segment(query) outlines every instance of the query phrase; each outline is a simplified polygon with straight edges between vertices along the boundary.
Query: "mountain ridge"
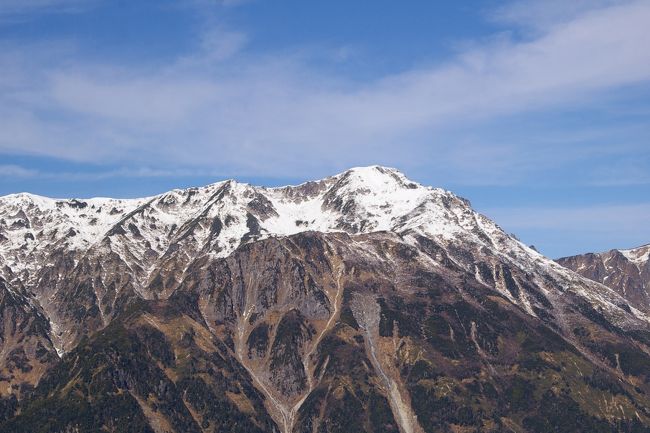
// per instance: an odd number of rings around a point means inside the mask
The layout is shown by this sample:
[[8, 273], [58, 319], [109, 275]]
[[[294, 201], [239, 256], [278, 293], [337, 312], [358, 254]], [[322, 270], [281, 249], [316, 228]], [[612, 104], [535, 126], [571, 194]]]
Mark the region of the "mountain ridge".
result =
[[605, 252], [581, 254], [557, 259], [557, 262], [583, 276], [608, 286], [624, 297], [634, 306], [644, 311], [650, 311], [650, 243], [638, 247], [627, 249], [613, 249]]
[[[118, 426], [101, 409], [103, 403], [155, 431], [236, 431], [236, 425], [259, 431], [298, 432], [389, 431], [400, 432], [461, 431], [468, 426], [481, 431], [606, 431], [650, 427], [650, 318], [614, 290], [580, 276], [527, 247], [451, 192], [419, 185], [395, 170], [373, 165], [296, 186], [265, 188], [229, 181], [127, 201], [109, 199], [59, 200], [23, 196], [0, 197], [0, 291], [19, 301], [1, 304], [3, 317], [20, 317], [25, 327], [5, 330], [0, 361], [0, 388], [8, 416], [0, 431], [40, 431], [39, 416], [60, 429], [131, 431], [128, 426]], [[569, 407], [573, 418], [549, 420], [534, 414], [550, 412]], [[340, 416], [355, 408], [360, 416], [348, 426]], [[61, 403], [78, 409], [56, 416]], [[222, 418], [225, 409], [234, 416]]]

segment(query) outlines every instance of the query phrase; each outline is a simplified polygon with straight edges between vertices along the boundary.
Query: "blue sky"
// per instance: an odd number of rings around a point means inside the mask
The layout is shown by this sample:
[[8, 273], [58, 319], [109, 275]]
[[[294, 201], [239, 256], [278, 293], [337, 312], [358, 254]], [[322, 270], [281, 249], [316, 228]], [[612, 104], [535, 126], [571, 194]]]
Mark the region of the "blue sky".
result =
[[552, 257], [650, 243], [650, 25], [650, 0], [492, 1], [408, 1], [188, 0], [0, 0], [0, 194], [26, 191], [51, 196], [141, 196], [232, 177], [257, 184], [279, 185], [327, 176], [353, 166], [380, 164], [399, 168], [416, 181], [453, 190], [525, 242]]

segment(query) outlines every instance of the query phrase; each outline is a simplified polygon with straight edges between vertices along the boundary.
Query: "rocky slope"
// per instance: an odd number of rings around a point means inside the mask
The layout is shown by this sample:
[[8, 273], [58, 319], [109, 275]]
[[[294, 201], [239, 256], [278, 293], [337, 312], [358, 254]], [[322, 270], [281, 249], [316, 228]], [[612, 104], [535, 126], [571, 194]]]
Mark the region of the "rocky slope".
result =
[[[25, 325], [5, 330], [2, 354], [22, 349], [23, 363], [34, 373], [1, 376], [0, 386], [10, 390], [0, 405], [0, 432], [78, 431], [227, 432], [440, 432], [650, 431], [650, 318], [613, 290], [574, 273], [519, 243], [453, 193], [416, 184], [393, 169], [369, 166], [298, 186], [269, 189], [229, 181], [138, 200], [53, 200], [27, 195], [0, 197], [0, 276], [12, 301], [1, 304], [3, 317], [20, 317]], [[3, 355], [0, 366], [8, 371], [11, 359]]]
[[615, 249], [602, 253], [590, 253], [557, 259], [557, 262], [585, 277], [603, 284], [613, 289], [626, 299], [637, 308], [646, 312], [650, 312], [650, 245], [645, 245], [634, 249], [622, 250]]

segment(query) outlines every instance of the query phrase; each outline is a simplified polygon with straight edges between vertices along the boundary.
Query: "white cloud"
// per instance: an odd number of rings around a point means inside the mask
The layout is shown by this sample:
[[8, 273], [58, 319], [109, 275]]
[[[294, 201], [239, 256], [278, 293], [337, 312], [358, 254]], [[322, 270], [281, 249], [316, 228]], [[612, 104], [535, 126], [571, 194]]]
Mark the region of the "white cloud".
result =
[[98, 80], [85, 74], [59, 72], [51, 75], [51, 95], [59, 107], [85, 116], [110, 119], [122, 122], [121, 126], [129, 126], [137, 123], [137, 127], [145, 130], [151, 127], [160, 132], [166, 127], [186, 123], [195, 111], [209, 105], [216, 97], [216, 84], [209, 81], [175, 78], [172, 82], [162, 77], [141, 77], [130, 79], [117, 79], [106, 78]]
[[175, 169], [159, 169], [148, 167], [126, 167], [108, 170], [78, 171], [46, 171], [33, 169], [13, 164], [7, 164], [5, 165], [0, 165], [0, 178], [27, 179], [25, 178], [44, 180], [69, 181], [97, 181], [120, 178], [167, 178], [171, 177], [176, 178], [201, 176], [208, 177], [216, 177], [223, 174], [209, 170]]
[[560, 24], [572, 20], [586, 12], [613, 6], [629, 4], [631, 0], [573, 0], [569, 1], [563, 0], [518, 0], [507, 3], [488, 14], [490, 18], [498, 22], [520, 25], [525, 28], [539, 30]]
[[594, 177], [589, 183], [594, 186], [619, 186], [642, 185], [650, 185], [650, 172], [647, 167], [650, 167], [650, 151], [644, 155], [633, 153], [634, 156], [629, 156], [615, 161], [611, 161], [598, 169], [594, 170]]
[[221, 0], [221, 4], [222, 4], [225, 6], [238, 6], [242, 4], [247, 3], [252, 0]]
[[227, 31], [222, 29], [212, 29], [204, 34], [202, 40], [202, 46], [203, 54], [202, 59], [205, 61], [223, 61], [233, 56], [242, 50], [247, 42], [247, 37], [244, 33], [240, 32]]
[[97, 4], [100, 0], [0, 0], [0, 16], [4, 16], [30, 14], [38, 12], [51, 12], [64, 13], [79, 12], [84, 10]]
[[[219, 31], [207, 35], [199, 50], [157, 70], [138, 66], [88, 64], [72, 55], [59, 62], [37, 63], [33, 81], [16, 83], [0, 77], [0, 151], [54, 156], [83, 161], [184, 166], [245, 174], [306, 176], [371, 161], [400, 166], [429, 165], [434, 168], [458, 168], [458, 177], [471, 176], [480, 165], [500, 166], [502, 172], [516, 164], [532, 169], [541, 162], [540, 155], [560, 162], [564, 156], [543, 148], [532, 157], [520, 146], [505, 143], [480, 152], [481, 142], [472, 141], [454, 151], [440, 141], [446, 128], [521, 112], [585, 104], [613, 89], [650, 82], [650, 2], [640, 1], [610, 5], [598, 3], [596, 10], [582, 7], [525, 41], [506, 39], [472, 46], [444, 64], [423, 67], [361, 83], [329, 72], [313, 70], [300, 54], [254, 55], [245, 52], [246, 36], [240, 33]], [[412, 155], [424, 153], [441, 157], [417, 161]], [[483, 156], [468, 164], [467, 152]], [[8, 54], [0, 54], [0, 66]]]
[[23, 178], [34, 177], [38, 175], [38, 172], [35, 170], [29, 169], [16, 165], [0, 165], [0, 177], [17, 178]]

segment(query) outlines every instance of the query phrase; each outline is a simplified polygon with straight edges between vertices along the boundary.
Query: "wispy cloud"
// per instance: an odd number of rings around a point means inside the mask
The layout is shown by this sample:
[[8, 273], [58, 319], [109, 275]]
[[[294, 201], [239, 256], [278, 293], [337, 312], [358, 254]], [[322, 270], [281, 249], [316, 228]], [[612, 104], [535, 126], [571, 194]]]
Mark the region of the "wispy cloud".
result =
[[[445, 130], [504, 116], [538, 110], [587, 105], [611, 90], [650, 82], [650, 2], [600, 2], [591, 8], [583, 4], [570, 13], [550, 14], [549, 23], [525, 40], [506, 38], [473, 44], [445, 63], [418, 68], [364, 82], [312, 68], [303, 53], [255, 55], [246, 51], [246, 34], [221, 30], [206, 34], [197, 50], [155, 70], [145, 66], [88, 63], [72, 54], [59, 61], [38, 61], [40, 53], [29, 52], [36, 59], [18, 61], [36, 68], [33, 81], [25, 81], [26, 69], [16, 71], [16, 82], [0, 77], [0, 151], [62, 157], [79, 161], [145, 164], [164, 167], [176, 164], [183, 167], [265, 175], [280, 175], [290, 170], [298, 177], [374, 160], [400, 166], [427, 165], [433, 169], [446, 169], [460, 180], [472, 178], [481, 183], [495, 176], [478, 168], [490, 164], [502, 173], [533, 171], [546, 160], [561, 164], [572, 152], [556, 153], [553, 148], [534, 151], [513, 142], [487, 148], [478, 140], [464, 140], [453, 150], [445, 141]], [[515, 9], [500, 11], [501, 18], [526, 22], [527, 18]], [[11, 55], [20, 57], [20, 46], [0, 54], [0, 65]], [[481, 156], [470, 163], [466, 157], [468, 153]], [[414, 160], [413, 154], [428, 155], [425, 159]]]
[[32, 179], [66, 181], [97, 181], [114, 179], [119, 178], [172, 178], [195, 177], [199, 176], [206, 177], [212, 177], [223, 176], [223, 173], [218, 172], [206, 169], [202, 170], [177, 168], [178, 169], [159, 169], [148, 167], [125, 167], [113, 169], [100, 169], [92, 171], [49, 171], [29, 168], [13, 164], [0, 165], [0, 179]]
[[101, 0], [0, 0], [0, 16], [22, 15], [45, 12], [53, 12], [62, 13], [79, 12], [84, 10], [97, 4]]
[[640, 155], [636, 155], [610, 162], [594, 170], [594, 176], [590, 183], [595, 186], [618, 186], [641, 185], [650, 185], [650, 155]]
[[4, 177], [19, 178], [25, 178], [37, 176], [38, 172], [35, 170], [26, 168], [16, 165], [0, 165], [0, 178]]
[[487, 15], [493, 20], [510, 24], [515, 24], [530, 29], [540, 30], [551, 26], [555, 26], [572, 20], [587, 12], [608, 7], [620, 5], [625, 5], [630, 0], [574, 0], [570, 1], [558, 0], [546, 0], [542, 1], [534, 0], [518, 0], [501, 5]]

